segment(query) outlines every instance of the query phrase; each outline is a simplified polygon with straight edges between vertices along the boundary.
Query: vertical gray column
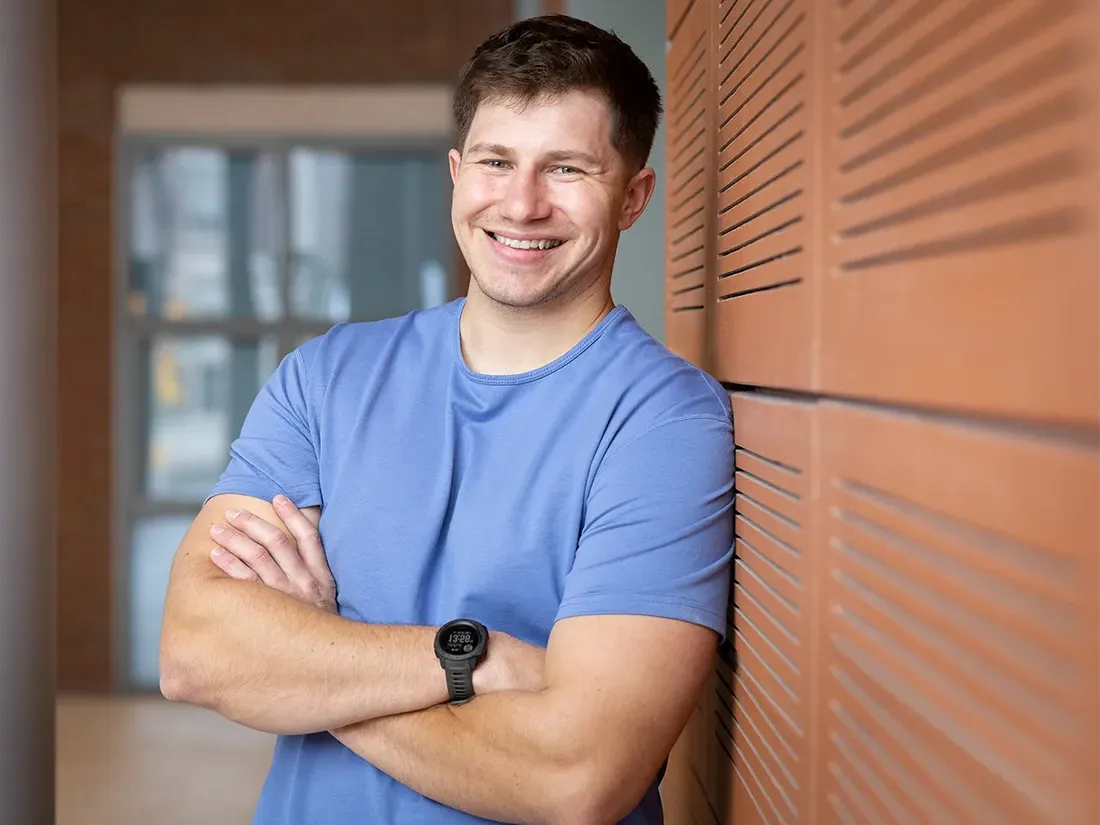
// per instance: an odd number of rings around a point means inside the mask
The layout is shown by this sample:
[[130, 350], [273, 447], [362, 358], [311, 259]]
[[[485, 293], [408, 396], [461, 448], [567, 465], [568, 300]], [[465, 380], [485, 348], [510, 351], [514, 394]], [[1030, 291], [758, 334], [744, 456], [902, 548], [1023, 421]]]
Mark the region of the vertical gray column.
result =
[[3, 514], [0, 529], [0, 823], [47, 825], [54, 822], [54, 699], [55, 647], [54, 561], [56, 325], [57, 136], [56, 131], [56, 24], [54, 0], [0, 0], [0, 504]]

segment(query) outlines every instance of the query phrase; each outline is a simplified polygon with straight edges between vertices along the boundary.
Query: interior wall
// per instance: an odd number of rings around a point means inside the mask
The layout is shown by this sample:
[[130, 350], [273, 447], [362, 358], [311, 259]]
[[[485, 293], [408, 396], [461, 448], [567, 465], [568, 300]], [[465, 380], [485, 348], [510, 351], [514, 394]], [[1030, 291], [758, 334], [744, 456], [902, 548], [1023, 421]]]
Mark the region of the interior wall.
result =
[[58, 0], [60, 213], [58, 369], [59, 373], [58, 680], [63, 690], [108, 690], [112, 687], [113, 591], [111, 513], [113, 447], [111, 433], [113, 262], [117, 89], [132, 84], [186, 84], [207, 88], [225, 84], [323, 84], [450, 83], [467, 54], [485, 37], [512, 21], [512, 0], [478, 0], [476, 14], [465, 4], [426, 0], [342, 2], [338, 0], [289, 0], [275, 6], [256, 0], [192, 0], [150, 4], [132, 0], [92, 3]]
[[668, 0], [669, 186], [666, 202], [666, 330], [669, 346], [708, 370], [731, 390], [736, 448], [736, 551], [725, 645], [669, 766], [666, 803], [669, 825], [934, 823], [1094, 825], [1100, 818], [1100, 404], [1100, 1], [804, 0], [755, 4], [726, 0]]

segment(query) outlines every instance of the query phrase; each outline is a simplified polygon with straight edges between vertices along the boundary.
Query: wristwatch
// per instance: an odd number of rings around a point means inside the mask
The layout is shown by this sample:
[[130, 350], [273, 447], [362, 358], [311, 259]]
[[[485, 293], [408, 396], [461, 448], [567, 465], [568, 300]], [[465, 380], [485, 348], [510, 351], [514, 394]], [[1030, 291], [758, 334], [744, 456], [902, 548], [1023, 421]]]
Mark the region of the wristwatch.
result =
[[457, 619], [444, 624], [435, 635], [435, 652], [446, 675], [450, 701], [455, 704], [461, 704], [475, 697], [472, 678], [473, 670], [485, 655], [488, 639], [488, 631], [484, 625], [472, 619]]

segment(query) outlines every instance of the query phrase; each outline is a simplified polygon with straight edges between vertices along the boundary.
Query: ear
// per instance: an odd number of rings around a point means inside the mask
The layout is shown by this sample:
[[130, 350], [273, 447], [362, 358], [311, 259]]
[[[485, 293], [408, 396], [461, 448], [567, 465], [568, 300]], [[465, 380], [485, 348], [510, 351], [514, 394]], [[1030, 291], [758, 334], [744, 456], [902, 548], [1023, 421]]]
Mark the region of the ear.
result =
[[461, 162], [461, 156], [457, 149], [451, 149], [448, 154], [449, 166], [452, 183], [455, 182], [457, 175], [459, 166]]
[[638, 171], [628, 182], [619, 220], [619, 231], [625, 231], [640, 217], [652, 196], [655, 186], [655, 171], [649, 166]]

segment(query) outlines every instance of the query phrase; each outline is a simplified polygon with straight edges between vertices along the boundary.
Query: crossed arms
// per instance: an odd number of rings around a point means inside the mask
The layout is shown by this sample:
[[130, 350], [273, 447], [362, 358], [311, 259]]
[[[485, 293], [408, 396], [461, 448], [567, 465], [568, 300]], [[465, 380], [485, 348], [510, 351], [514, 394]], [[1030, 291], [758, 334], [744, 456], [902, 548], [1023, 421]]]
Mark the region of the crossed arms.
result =
[[[712, 630], [686, 622], [642, 616], [578, 616], [558, 621], [545, 652], [503, 634], [491, 633], [487, 660], [475, 672], [476, 699], [459, 707], [448, 706], [445, 681], [432, 646], [436, 628], [374, 625], [347, 620], [335, 614], [332, 581], [316, 529], [320, 510], [225, 494], [209, 500], [182, 543], [172, 568], [161, 645], [162, 690], [168, 698], [206, 706], [237, 722], [264, 731], [287, 734], [328, 731], [363, 758], [420, 793], [473, 815], [522, 823], [604, 823], [617, 821], [636, 806], [686, 723], [712, 661], [717, 637]], [[209, 552], [214, 543], [226, 549], [215, 564]]]

